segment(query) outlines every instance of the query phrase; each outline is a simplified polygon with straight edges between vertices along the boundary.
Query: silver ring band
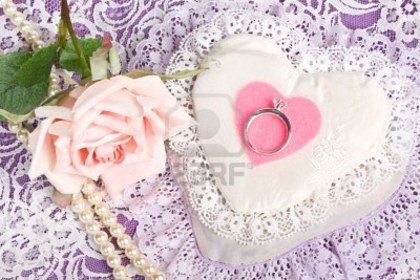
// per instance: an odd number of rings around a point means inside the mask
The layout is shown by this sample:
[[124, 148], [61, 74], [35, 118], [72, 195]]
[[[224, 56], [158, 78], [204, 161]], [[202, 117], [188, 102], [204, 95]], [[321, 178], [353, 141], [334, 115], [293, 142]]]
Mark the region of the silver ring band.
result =
[[[289, 120], [285, 114], [279, 110], [287, 105], [284, 103], [282, 103], [278, 100], [274, 100], [275, 108], [265, 108], [258, 110], [251, 115], [248, 119], [245, 125], [244, 130], [244, 136], [246, 144], [255, 152], [261, 154], [273, 154], [278, 153], [286, 148], [290, 141], [291, 137], [291, 125]], [[284, 124], [286, 126], [287, 132], [286, 139], [277, 148], [272, 150], [268, 150], [260, 149], [254, 146], [254, 144], [250, 141], [248, 132], [254, 120], [266, 114], [276, 115]]]

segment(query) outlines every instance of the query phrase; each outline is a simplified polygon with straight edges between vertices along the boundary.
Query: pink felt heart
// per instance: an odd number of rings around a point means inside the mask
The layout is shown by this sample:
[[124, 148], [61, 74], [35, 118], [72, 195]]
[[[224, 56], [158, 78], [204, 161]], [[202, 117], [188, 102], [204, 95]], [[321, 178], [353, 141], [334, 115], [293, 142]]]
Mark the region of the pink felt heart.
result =
[[[236, 127], [249, 158], [254, 165], [259, 165], [283, 158], [296, 152], [302, 148], [314, 138], [320, 130], [321, 124], [321, 114], [315, 103], [306, 98], [300, 97], [284, 98], [280, 92], [275, 88], [269, 84], [262, 82], [252, 82], [242, 88], [237, 97], [235, 103]], [[287, 102], [287, 107], [281, 111], [290, 119], [292, 133], [290, 142], [284, 150], [276, 154], [268, 155], [264, 155], [256, 153], [245, 144], [243, 130], [247, 119], [256, 111], [263, 108], [273, 108], [273, 102], [274, 98], [280, 98]], [[286, 134], [286, 128], [279, 118], [273, 115], [267, 114], [256, 119], [252, 124], [249, 130], [249, 138], [256, 147], [268, 150], [274, 149], [280, 145], [285, 138]]]

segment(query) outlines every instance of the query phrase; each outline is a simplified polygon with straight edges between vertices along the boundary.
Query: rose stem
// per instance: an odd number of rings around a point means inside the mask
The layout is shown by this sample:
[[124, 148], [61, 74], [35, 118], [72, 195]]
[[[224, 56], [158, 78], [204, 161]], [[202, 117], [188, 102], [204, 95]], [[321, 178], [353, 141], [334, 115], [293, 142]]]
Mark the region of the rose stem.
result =
[[58, 29], [57, 39], [57, 43], [59, 51], [60, 52], [64, 49], [66, 44], [67, 38], [67, 30], [66, 25], [63, 20], [62, 17], [59, 22]]
[[81, 64], [82, 70], [82, 77], [85, 78], [90, 76], [91, 75], [89, 67], [81, 47], [80, 42], [73, 28], [72, 23], [70, 18], [70, 14], [68, 5], [67, 0], [62, 0], [61, 3], [61, 17], [63, 20], [65, 24], [70, 35], [72, 41], [75, 48], [76, 53], [78, 56]]

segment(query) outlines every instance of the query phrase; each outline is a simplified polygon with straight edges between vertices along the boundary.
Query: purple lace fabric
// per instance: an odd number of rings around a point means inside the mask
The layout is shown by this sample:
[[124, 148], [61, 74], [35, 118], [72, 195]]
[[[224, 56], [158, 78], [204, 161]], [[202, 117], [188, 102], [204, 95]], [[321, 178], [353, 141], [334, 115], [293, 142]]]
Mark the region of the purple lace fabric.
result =
[[[397, 192], [379, 208], [358, 222], [307, 242], [275, 259], [258, 264], [243, 266], [231, 266], [213, 262], [203, 257], [197, 248], [183, 191], [174, 180], [170, 169], [156, 177], [141, 182], [124, 193], [124, 203], [112, 205], [114, 210], [127, 229], [127, 233], [134, 237], [147, 255], [166, 273], [169, 279], [420, 279], [420, 239], [420, 204], [419, 200], [420, 178], [420, 144], [416, 145], [405, 178]], [[414, 0], [370, 0], [356, 1], [350, 0], [294, 1], [290, 0], [208, 1], [169, 1], [108, 0], [104, 1], [72, 1], [71, 11], [79, 34], [98, 36], [108, 33], [121, 46], [125, 69], [145, 68], [160, 72], [164, 71], [183, 37], [195, 28], [208, 22], [220, 11], [231, 9], [255, 10], [279, 17], [304, 33], [317, 46], [357, 46], [367, 51], [376, 50], [381, 52], [402, 69], [407, 76], [420, 88], [420, 80], [417, 76], [420, 66], [420, 5]], [[31, 160], [30, 155], [3, 123], [0, 129], [0, 274], [3, 279], [110, 279], [111, 272], [95, 245], [87, 237], [80, 223], [70, 210], [57, 209], [51, 202], [52, 187], [44, 177], [30, 182], [26, 174]], [[45, 41], [53, 42], [59, 17], [59, 1], [23, 0], [16, 2], [25, 15], [40, 26]], [[0, 43], [1, 50], [8, 52], [28, 47], [0, 9], [0, 24], [3, 28]], [[135, 279], [142, 279], [133, 269], [128, 268]]]

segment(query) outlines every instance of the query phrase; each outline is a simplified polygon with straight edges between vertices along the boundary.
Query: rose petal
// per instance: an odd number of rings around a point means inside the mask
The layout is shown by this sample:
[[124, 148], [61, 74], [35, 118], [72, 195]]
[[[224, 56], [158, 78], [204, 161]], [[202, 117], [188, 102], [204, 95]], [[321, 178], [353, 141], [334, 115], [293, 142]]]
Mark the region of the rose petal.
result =
[[[85, 161], [87, 158], [89, 153], [87, 149], [81, 149], [83, 150], [78, 150], [71, 152], [72, 162], [76, 170], [82, 175], [93, 180], [98, 180], [100, 175], [112, 165], [112, 163], [99, 163], [92, 166], [86, 166], [86, 162]], [[85, 154], [82, 153], [87, 153]]]
[[134, 136], [133, 135], [133, 140], [134, 140], [136, 144], [135, 147], [136, 149], [134, 153], [140, 153], [144, 150], [147, 150], [147, 144], [146, 140], [144, 136], [144, 133], [140, 133]]
[[186, 112], [180, 108], [178, 108], [170, 113], [170, 114], [166, 120], [167, 128], [165, 139], [167, 139], [192, 126], [197, 125], [197, 122], [192, 118]]
[[143, 108], [138, 103], [135, 96], [130, 92], [126, 89], [122, 89], [116, 94], [112, 94], [106, 99], [96, 104], [94, 108], [97, 110], [109, 112], [118, 114], [123, 116], [134, 117], [141, 116], [143, 113]]
[[60, 192], [63, 194], [71, 194], [80, 192], [82, 186], [86, 178], [82, 176], [72, 174], [60, 173], [55, 173], [50, 171], [46, 171], [45, 174], [48, 179], [53, 186]]
[[93, 158], [95, 153], [98, 159], [99, 158], [104, 155], [101, 155], [101, 148], [106, 147], [113, 149], [119, 146], [123, 146], [130, 142], [132, 139], [131, 137], [127, 137], [123, 136], [119, 138], [104, 144], [93, 147], [88, 147], [89, 152], [86, 159], [85, 164], [87, 166], [92, 166], [95, 164], [99, 163], [97, 159]]
[[78, 138], [72, 137], [73, 140], [74, 138], [75, 146], [79, 146], [82, 142], [90, 143], [98, 141], [104, 137], [111, 134], [118, 134], [113, 131], [109, 129], [102, 127], [94, 125], [91, 126], [87, 128], [83, 134], [80, 134]]
[[99, 163], [95, 160], [94, 156], [95, 152], [95, 149], [94, 148], [90, 148], [89, 150], [88, 148], [88, 154], [86, 159], [84, 163], [85, 166], [90, 167], [88, 166], [93, 166]]
[[[146, 115], [146, 109], [152, 110], [159, 117], [166, 127], [166, 134], [164, 138], [166, 139], [173, 136], [182, 131], [195, 124], [193, 120], [178, 104], [174, 96], [171, 95], [169, 91], [159, 77], [155, 76], [149, 76], [133, 80], [134, 84], [133, 92], [139, 96], [138, 100], [140, 104], [144, 103]], [[158, 125], [154, 116], [149, 115], [151, 124]], [[160, 126], [156, 126], [155, 129], [160, 128]]]
[[73, 97], [74, 99], [78, 99], [83, 93], [86, 89], [87, 88], [83, 86], [79, 86], [75, 88], [69, 93], [69, 96]]
[[136, 95], [141, 96], [150, 97], [156, 100], [163, 100], [169, 97], [175, 100], [175, 98], [171, 95], [169, 91], [165, 85], [159, 77], [155, 75], [151, 75], [149, 76], [142, 77], [133, 80], [132, 85], [133, 86], [131, 91]]
[[112, 162], [112, 164], [119, 164], [124, 161], [126, 155], [125, 151], [123, 147], [119, 145], [117, 146], [107, 145], [103, 145], [101, 146], [96, 148], [95, 151], [95, 156], [98, 162]]
[[84, 138], [81, 136], [86, 133], [88, 130], [88, 128], [91, 124], [97, 117], [97, 116], [101, 114], [101, 111], [95, 110], [89, 110], [78, 120], [73, 120], [73, 139], [79, 140]]
[[74, 119], [77, 121], [82, 118], [85, 113], [92, 108], [97, 104], [111, 95], [117, 92], [122, 89], [129, 87], [133, 79], [121, 76], [117, 76], [109, 80], [102, 80], [94, 84], [87, 88], [84, 92], [77, 100], [73, 107]]
[[61, 172], [71, 164], [70, 149], [70, 145], [71, 141], [69, 138], [59, 137], [54, 142], [55, 149], [56, 153], [56, 158], [55, 163], [54, 172]]
[[137, 148], [134, 154], [138, 154], [145, 153], [151, 156], [152, 154], [152, 148], [156, 138], [152, 133], [152, 131], [150, 125], [146, 122], [142, 121], [142, 127], [141, 127], [139, 132], [134, 135], [133, 138], [137, 144]]
[[84, 142], [73, 145], [75, 149], [90, 148], [98, 147], [99, 146], [110, 143], [120, 143], [125, 141], [125, 139], [129, 137], [129, 136], [118, 133], [113, 133], [104, 136], [100, 138], [100, 137], [91, 136], [89, 137], [95, 138], [99, 139], [98, 140], [90, 142]]
[[59, 105], [63, 107], [69, 108], [69, 109], [73, 107], [73, 106], [76, 101], [77, 100], [73, 97], [69, 95], [68, 95], [64, 97], [60, 100]]
[[144, 112], [148, 112], [159, 106], [162, 100], [160, 99], [155, 98], [147, 96], [136, 96], [136, 100], [142, 107], [144, 111]]
[[39, 118], [54, 118], [66, 120], [72, 120], [71, 115], [71, 110], [68, 108], [61, 106], [42, 106], [35, 109], [35, 115]]
[[130, 129], [131, 130], [133, 131], [132, 135], [136, 135], [139, 133], [143, 130], [143, 117], [134, 117], [136, 118], [131, 118], [127, 119], [127, 123]]
[[55, 159], [55, 152], [53, 148], [53, 143], [51, 138], [48, 134], [48, 130], [50, 126], [54, 119], [47, 119], [42, 121], [40, 125], [29, 135], [29, 146], [32, 152], [32, 159], [31, 166], [28, 173], [29, 177], [33, 179], [43, 174], [52, 167], [52, 165]]
[[125, 119], [120, 116], [122, 115], [117, 115], [114, 113], [106, 113], [108, 114], [102, 113], [104, 114], [101, 114], [96, 118], [94, 122], [96, 125], [110, 129], [116, 132], [128, 135], [131, 135], [132, 133]]
[[135, 152], [137, 149], [137, 144], [134, 138], [130, 138], [130, 139], [125, 145], [125, 150], [129, 153], [135, 153]]
[[69, 94], [62, 99], [60, 100], [59, 105], [64, 107], [71, 108], [73, 107], [78, 97], [84, 92], [86, 88], [84, 87], [79, 86], [79, 87], [74, 88]]
[[63, 194], [58, 191], [55, 189], [54, 188], [52, 199], [54, 203], [58, 206], [62, 208], [64, 208], [70, 205], [72, 200], [72, 195], [70, 194]]
[[114, 199], [127, 187], [139, 181], [148, 177], [159, 173], [165, 170], [166, 162], [166, 151], [163, 142], [155, 144], [153, 148], [153, 158], [146, 158], [142, 161], [131, 164], [124, 164], [116, 165], [106, 170], [101, 176], [108, 194]]
[[165, 119], [163, 119], [154, 112], [153, 111], [149, 111], [148, 113], [147, 111], [144, 117], [144, 122], [146, 122], [150, 129], [149, 135], [157, 135], [164, 136], [167, 131], [166, 130], [171, 128], [165, 123]]
[[54, 121], [56, 122], [52, 123], [48, 130], [49, 134], [51, 134], [57, 136], [69, 138], [71, 137], [71, 122], [67, 121]]

